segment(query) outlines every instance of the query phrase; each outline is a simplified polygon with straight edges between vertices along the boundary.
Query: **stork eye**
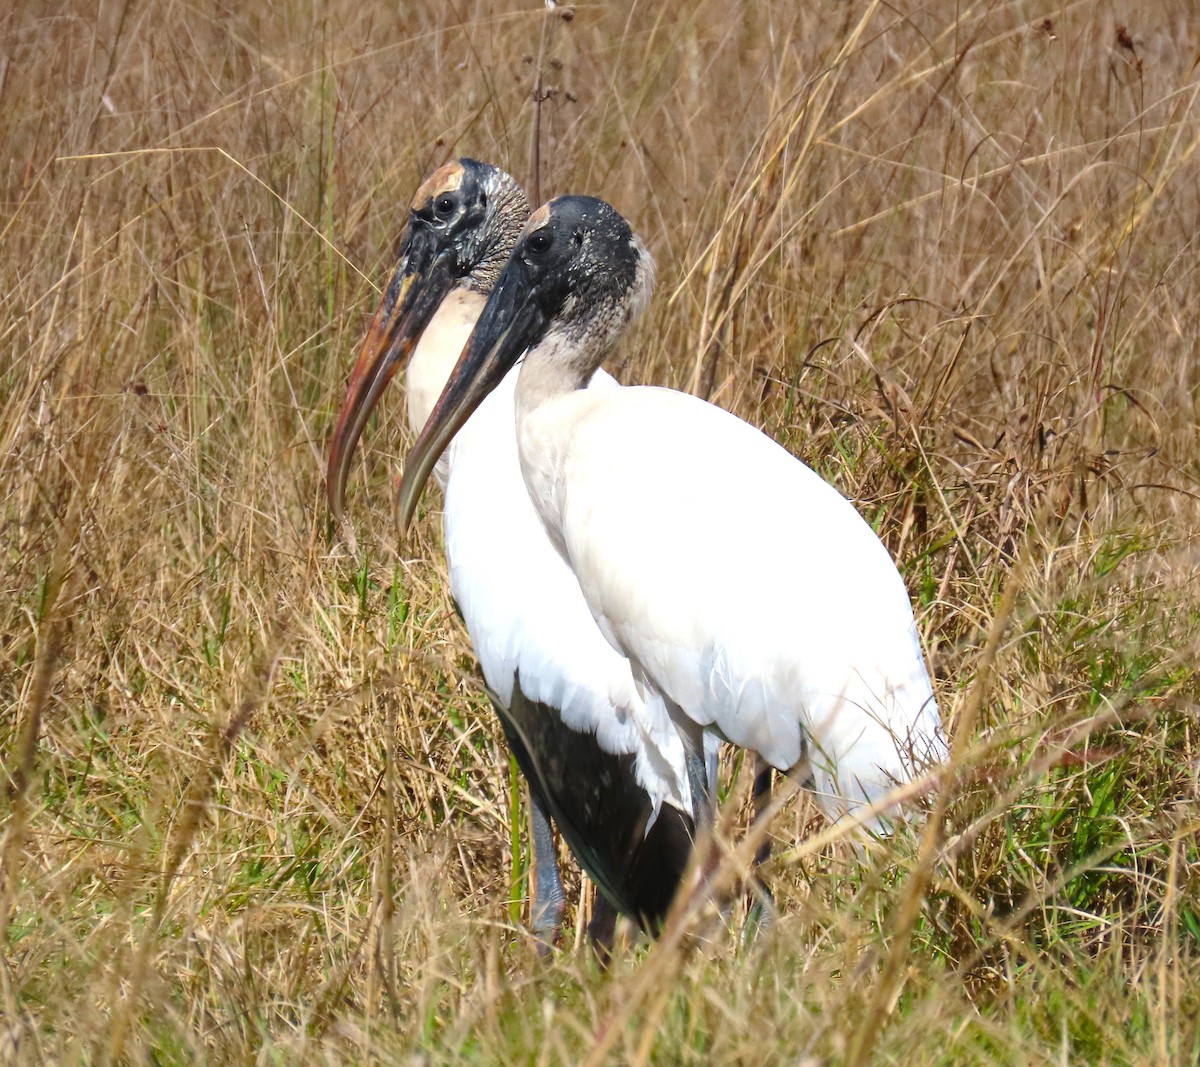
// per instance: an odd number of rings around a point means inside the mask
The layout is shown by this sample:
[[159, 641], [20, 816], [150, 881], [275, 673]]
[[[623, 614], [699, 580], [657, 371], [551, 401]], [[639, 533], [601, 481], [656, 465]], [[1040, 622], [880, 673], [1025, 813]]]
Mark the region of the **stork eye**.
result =
[[446, 219], [454, 212], [456, 205], [455, 198], [448, 194], [443, 194], [435, 200], [434, 207], [435, 212], [439, 218]]
[[540, 230], [531, 235], [527, 242], [527, 248], [532, 254], [540, 256], [549, 251], [553, 244], [553, 240], [552, 235], [545, 230]]

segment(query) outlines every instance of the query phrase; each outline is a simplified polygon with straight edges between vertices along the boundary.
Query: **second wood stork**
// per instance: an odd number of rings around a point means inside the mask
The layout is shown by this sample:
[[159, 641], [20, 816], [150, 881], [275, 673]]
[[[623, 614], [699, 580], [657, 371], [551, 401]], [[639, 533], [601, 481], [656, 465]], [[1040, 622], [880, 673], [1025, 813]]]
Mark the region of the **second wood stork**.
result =
[[[548, 817], [552, 816], [577, 859], [611, 905], [652, 929], [663, 919], [689, 861], [700, 795], [688, 778], [684, 746], [662, 701], [640, 694], [627, 661], [605, 641], [589, 612], [576, 581], [547, 537], [520, 479], [513, 417], [514, 373], [470, 419], [437, 474], [445, 490], [444, 532], [451, 590], [463, 616], [505, 734], [530, 788], [536, 877], [532, 906], [534, 932], [546, 943], [556, 936], [564, 901]], [[331, 445], [327, 485], [331, 511], [342, 519], [347, 475], [363, 427], [391, 378], [407, 362], [408, 419], [415, 430], [423, 426], [530, 212], [524, 194], [511, 176], [489, 164], [462, 158], [438, 169], [422, 184], [412, 203], [398, 264], [361, 349]], [[602, 943], [611, 931], [612, 913], [602, 906], [594, 931]], [[597, 393], [618, 387], [603, 371], [588, 381]], [[715, 741], [707, 753], [715, 770]]]
[[584, 389], [634, 314], [648, 301], [654, 278], [652, 259], [623, 218], [602, 200], [574, 196], [555, 199], [532, 215], [406, 465], [396, 504], [406, 525], [432, 464], [477, 404], [524, 358], [514, 396], [518, 451], [525, 483], [547, 533], [569, 565], [603, 635], [626, 657], [642, 691], [662, 697], [694, 754], [714, 734], [753, 751], [779, 770], [792, 770], [806, 758], [817, 800], [831, 817], [882, 801], [895, 783], [911, 779], [917, 767], [945, 758], [945, 742], [907, 591], [890, 555], [863, 518], [839, 492], [763, 433], [731, 414], [690, 395], [655, 387]]

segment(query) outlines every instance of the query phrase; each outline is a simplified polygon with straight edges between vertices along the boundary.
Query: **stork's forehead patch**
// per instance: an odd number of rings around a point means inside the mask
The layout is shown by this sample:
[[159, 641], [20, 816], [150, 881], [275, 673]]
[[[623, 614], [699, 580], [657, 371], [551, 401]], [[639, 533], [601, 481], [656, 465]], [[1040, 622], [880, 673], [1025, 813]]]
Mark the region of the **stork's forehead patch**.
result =
[[455, 160], [447, 163], [435, 170], [420, 186], [413, 200], [413, 207], [417, 208], [440, 193], [457, 191], [461, 187], [465, 174], [463, 166], [460, 161]]

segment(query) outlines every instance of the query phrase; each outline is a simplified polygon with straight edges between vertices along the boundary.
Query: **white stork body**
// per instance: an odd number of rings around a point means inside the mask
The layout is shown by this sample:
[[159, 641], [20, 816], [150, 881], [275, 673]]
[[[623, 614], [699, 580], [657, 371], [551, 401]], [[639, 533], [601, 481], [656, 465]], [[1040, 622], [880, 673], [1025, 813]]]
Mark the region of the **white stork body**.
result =
[[563, 553], [603, 634], [680, 717], [757, 753], [781, 771], [797, 765], [808, 740], [817, 798], [835, 818], [857, 803], [877, 801], [895, 782], [910, 779], [915, 763], [943, 756], [939, 719], [906, 589], [885, 547], [850, 503], [820, 477], [759, 431], [727, 412], [681, 392], [647, 387], [562, 392], [544, 397], [537, 349], [528, 353], [517, 395], [518, 440], [522, 469], [542, 522]]
[[[636, 917], [645, 909], [658, 921], [686, 864], [680, 832], [689, 837], [703, 798], [693, 798], [686, 770], [684, 744], [662, 698], [640, 695], [629, 661], [604, 640], [572, 572], [551, 543], [522, 481], [514, 425], [514, 395], [520, 371], [515, 368], [473, 415], [438, 465], [437, 476], [445, 491], [443, 525], [451, 591], [462, 615], [485, 679], [514, 748], [530, 766], [527, 774], [586, 870], [621, 911]], [[423, 427], [437, 395], [468, 338], [483, 301], [475, 299], [445, 300], [414, 351], [407, 372], [410, 423], [416, 431]], [[621, 869], [631, 834], [651, 834], [665, 803], [675, 819], [659, 831], [675, 839], [657, 846], [676, 854], [661, 856], [662, 904], [648, 910], [645, 889], [629, 882], [656, 881], [652, 873]], [[704, 741], [708, 780], [715, 781], [719, 739]], [[621, 388], [601, 369], [586, 392], [603, 393]], [[605, 755], [626, 758], [620, 762], [601, 768]], [[637, 814], [649, 799], [649, 812]]]

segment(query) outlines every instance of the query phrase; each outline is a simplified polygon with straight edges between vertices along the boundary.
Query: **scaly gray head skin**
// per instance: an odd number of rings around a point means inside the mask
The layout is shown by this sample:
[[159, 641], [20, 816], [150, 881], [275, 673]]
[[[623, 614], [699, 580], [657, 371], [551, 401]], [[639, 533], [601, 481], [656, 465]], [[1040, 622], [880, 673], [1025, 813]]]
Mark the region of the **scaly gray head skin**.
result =
[[438, 169], [422, 184], [413, 200], [407, 241], [419, 222], [441, 235], [448, 250], [453, 256], [461, 285], [485, 296], [492, 291], [530, 213], [530, 206], [523, 190], [508, 173], [492, 165], [463, 157]]
[[654, 281], [653, 260], [624, 218], [605, 202], [582, 195], [556, 198], [537, 210], [530, 218], [479, 319], [465, 349], [410, 454], [397, 495], [397, 510], [402, 532], [406, 529], [424, 484], [442, 452], [477, 407], [525, 352], [556, 336], [565, 343], [546, 347], [547, 357], [566, 361], [565, 376], [575, 387], [585, 386], [631, 319], [647, 305]]
[[327, 475], [327, 498], [335, 519], [343, 519], [345, 484], [351, 460], [365, 422], [396, 371], [405, 364], [443, 299], [458, 286], [486, 295], [495, 285], [530, 212], [523, 190], [509, 174], [489, 164], [465, 158], [443, 165], [426, 179], [415, 195], [402, 241], [398, 262], [362, 346], [332, 440]]
[[653, 260], [626, 220], [606, 202], [587, 196], [562, 196], [543, 206], [530, 218], [509, 265], [514, 298], [492, 302], [492, 314], [500, 318], [511, 315], [518, 296], [532, 302], [540, 310], [539, 325], [521, 337], [527, 351], [552, 334], [561, 334], [569, 343], [573, 370], [578, 370], [577, 387], [586, 383], [613, 347], [626, 326], [648, 303], [654, 282]]

